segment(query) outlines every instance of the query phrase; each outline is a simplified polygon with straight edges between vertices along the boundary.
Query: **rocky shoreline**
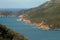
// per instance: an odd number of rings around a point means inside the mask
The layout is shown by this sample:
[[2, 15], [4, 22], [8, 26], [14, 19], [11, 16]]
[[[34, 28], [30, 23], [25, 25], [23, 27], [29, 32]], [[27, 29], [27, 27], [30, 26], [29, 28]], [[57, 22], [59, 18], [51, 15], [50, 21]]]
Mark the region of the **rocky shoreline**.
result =
[[37, 26], [37, 27], [42, 29], [45, 30], [50, 30], [50, 27], [47, 25], [43, 24], [43, 22], [39, 23], [32, 23], [31, 20], [28, 19], [23, 17], [23, 15], [20, 15], [19, 17], [19, 21], [22, 21], [27, 23], [30, 24]]
[[60, 28], [56, 28], [52, 25], [44, 24], [43, 20], [41, 23], [32, 23], [31, 20], [30, 20], [26, 18], [24, 18], [24, 15], [20, 15], [19, 17], [19, 21], [22, 21], [28, 23], [26, 24], [31, 24], [38, 27], [39, 28], [43, 29], [44, 30], [60, 30]]

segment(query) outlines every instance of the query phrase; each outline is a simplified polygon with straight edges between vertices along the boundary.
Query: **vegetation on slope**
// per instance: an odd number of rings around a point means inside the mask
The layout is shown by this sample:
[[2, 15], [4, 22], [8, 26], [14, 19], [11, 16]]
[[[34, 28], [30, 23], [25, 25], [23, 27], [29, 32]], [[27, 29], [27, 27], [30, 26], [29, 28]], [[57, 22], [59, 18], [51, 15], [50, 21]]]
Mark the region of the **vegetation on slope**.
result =
[[[52, 27], [56, 28], [60, 28], [60, 5], [59, 0], [52, 0], [52, 1], [47, 2], [44, 4], [38, 7], [30, 9], [29, 11], [25, 12], [25, 18], [29, 19], [34, 23], [42, 23], [40, 22], [44, 21], [44, 23], [50, 25], [54, 25]], [[57, 1], [57, 3], [55, 2]], [[27, 15], [29, 16], [26, 16]]]
[[7, 28], [6, 27], [6, 26], [0, 24], [0, 40], [29, 40], [22, 35], [11, 30]]

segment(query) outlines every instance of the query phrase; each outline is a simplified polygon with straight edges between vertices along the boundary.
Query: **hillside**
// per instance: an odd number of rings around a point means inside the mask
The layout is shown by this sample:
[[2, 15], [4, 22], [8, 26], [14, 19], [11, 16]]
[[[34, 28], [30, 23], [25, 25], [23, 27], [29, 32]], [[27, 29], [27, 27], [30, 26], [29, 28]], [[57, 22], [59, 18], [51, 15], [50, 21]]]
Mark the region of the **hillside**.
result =
[[22, 35], [14, 31], [13, 31], [5, 26], [6, 25], [1, 25], [0, 23], [0, 40], [29, 40]]
[[42, 21], [44, 25], [49, 25], [47, 26], [51, 29], [60, 29], [60, 0], [50, 0], [52, 1], [47, 1], [47, 2], [39, 6], [40, 7], [33, 8], [26, 12], [23, 12], [25, 13], [21, 15], [24, 15], [24, 18], [28, 19], [33, 23], [42, 23]]

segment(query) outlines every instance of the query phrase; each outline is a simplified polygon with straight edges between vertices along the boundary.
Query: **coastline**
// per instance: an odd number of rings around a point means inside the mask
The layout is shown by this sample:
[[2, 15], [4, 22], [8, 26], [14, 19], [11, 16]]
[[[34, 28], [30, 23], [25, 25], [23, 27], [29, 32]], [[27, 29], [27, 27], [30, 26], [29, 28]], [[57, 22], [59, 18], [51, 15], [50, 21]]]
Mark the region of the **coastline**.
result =
[[54, 25], [50, 24], [50, 25], [44, 23], [44, 21], [43, 21], [40, 23], [38, 23], [34, 22], [34, 23], [30, 20], [26, 18], [25, 17], [24, 15], [20, 15], [18, 20], [21, 21], [25, 22], [25, 23], [33, 25], [40, 29], [47, 30], [60, 30], [60, 28], [58, 27], [55, 28]]
[[50, 30], [50, 27], [47, 25], [43, 24], [43, 22], [39, 23], [32, 23], [31, 20], [24, 18], [24, 15], [20, 15], [18, 20], [21, 21], [28, 23], [26, 24], [31, 24], [38, 27], [39, 28], [43, 29], [44, 30]]

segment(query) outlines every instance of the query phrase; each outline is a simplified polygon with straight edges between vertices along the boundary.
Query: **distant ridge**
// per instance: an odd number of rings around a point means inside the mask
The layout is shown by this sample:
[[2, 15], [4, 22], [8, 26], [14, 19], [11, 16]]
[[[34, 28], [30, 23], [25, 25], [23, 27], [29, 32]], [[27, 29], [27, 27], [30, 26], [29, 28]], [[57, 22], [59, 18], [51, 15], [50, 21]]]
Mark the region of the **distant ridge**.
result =
[[3, 9], [5, 8], [0, 8], [0, 18], [2, 16], [6, 17], [4, 16], [9, 16], [11, 17], [14, 16], [12, 17], [17, 16], [20, 14], [17, 12], [20, 12], [24, 10], [28, 10], [27, 9], [23, 9], [17, 8], [7, 8]]
[[18, 12], [19, 11], [24, 9], [18, 8], [7, 8], [3, 9], [5, 8], [0, 8], [0, 10], [10, 11], [14, 12]]

